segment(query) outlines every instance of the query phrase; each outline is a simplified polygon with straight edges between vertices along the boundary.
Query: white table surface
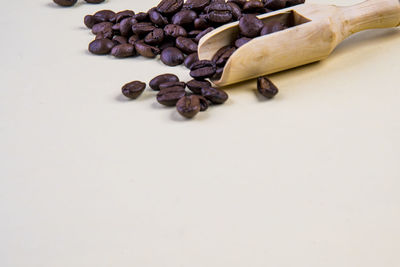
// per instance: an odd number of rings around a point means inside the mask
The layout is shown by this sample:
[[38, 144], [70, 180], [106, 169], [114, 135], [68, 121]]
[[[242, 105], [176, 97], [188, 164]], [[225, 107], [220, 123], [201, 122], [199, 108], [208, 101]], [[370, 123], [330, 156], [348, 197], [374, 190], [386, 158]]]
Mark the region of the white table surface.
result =
[[[182, 121], [175, 111], [155, 104], [154, 93], [149, 91], [137, 101], [125, 101], [120, 94], [120, 87], [126, 82], [138, 79], [147, 82], [158, 74], [172, 71], [187, 81], [188, 73], [184, 67], [169, 68], [156, 61], [139, 58], [117, 60], [107, 56], [92, 56], [85, 50], [93, 36], [82, 24], [83, 16], [102, 9], [147, 11], [158, 1], [110, 0], [100, 5], [78, 5], [73, 8], [58, 8], [47, 0], [2, 1], [0, 12], [1, 47], [0, 82], [0, 267], [117, 267], [262, 267], [269, 266], [400, 267], [400, 29], [375, 30], [357, 34], [344, 43], [326, 61], [271, 76], [282, 92], [274, 101], [264, 101], [256, 97], [254, 81], [231, 87], [229, 103], [199, 115], [194, 121]], [[358, 1], [309, 0], [314, 3], [350, 4]]]

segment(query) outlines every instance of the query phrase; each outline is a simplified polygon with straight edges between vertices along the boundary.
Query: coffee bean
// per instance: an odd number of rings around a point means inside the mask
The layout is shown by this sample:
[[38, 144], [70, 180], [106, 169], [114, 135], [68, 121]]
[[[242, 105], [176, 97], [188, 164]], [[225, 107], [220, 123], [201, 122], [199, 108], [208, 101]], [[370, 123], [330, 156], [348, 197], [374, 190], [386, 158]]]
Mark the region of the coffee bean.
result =
[[134, 81], [126, 84], [122, 87], [122, 91], [123, 95], [131, 99], [135, 99], [139, 97], [142, 94], [146, 87], [146, 84], [142, 82], [138, 81]]
[[243, 7], [243, 11], [247, 13], [255, 12], [259, 11], [264, 7], [263, 3], [258, 0], [250, 0], [246, 2]]
[[242, 15], [242, 11], [241, 9], [236, 3], [232, 2], [228, 2], [227, 4], [231, 7], [232, 11], [232, 15], [235, 20], [239, 20], [240, 19]]
[[235, 52], [236, 48], [229, 45], [229, 46], [222, 47], [222, 48], [218, 50], [216, 54], [213, 56], [212, 61], [218, 66], [224, 66], [231, 55]]
[[84, 18], [84, 24], [90, 29], [96, 24], [102, 22], [100, 21], [95, 17], [91, 15], [86, 15]]
[[273, 97], [279, 93], [278, 88], [265, 76], [261, 77], [260, 76], [257, 80], [257, 88], [259, 93], [265, 97], [269, 99], [273, 98]]
[[135, 44], [135, 48], [137, 52], [138, 53], [142, 56], [149, 58], [155, 58], [160, 52], [160, 50], [156, 47], [145, 44], [144, 41], [137, 41]]
[[186, 0], [186, 2], [184, 4], [184, 8], [186, 8], [190, 10], [193, 10], [199, 12], [203, 11], [205, 7], [209, 5], [210, 4], [210, 0]]
[[167, 82], [165, 82], [160, 84], [159, 86], [160, 90], [163, 90], [168, 88], [177, 87], [182, 87], [180, 88], [185, 89], [186, 87], [186, 83], [178, 81], [177, 82], [171, 81]]
[[244, 14], [240, 20], [239, 25], [239, 30], [241, 35], [247, 37], [253, 38], [259, 36], [261, 30], [264, 26], [263, 22], [254, 15], [250, 14]]
[[164, 32], [162, 29], [156, 28], [151, 32], [147, 34], [144, 40], [147, 44], [153, 45], [157, 45], [163, 42], [164, 38]]
[[188, 31], [188, 36], [186, 37], [190, 38], [197, 43], [198, 43], [195, 39], [196, 36], [202, 32], [201, 30], [193, 30], [189, 32]]
[[125, 18], [121, 20], [120, 25], [120, 32], [122, 36], [130, 36], [132, 33], [132, 25], [138, 22], [135, 19], [131, 18]]
[[195, 95], [192, 95], [188, 96], [184, 96], [181, 98], [179, 100], [176, 104], [177, 111], [184, 117], [190, 119], [197, 115], [200, 111], [201, 108], [200, 101], [199, 97]]
[[195, 29], [203, 30], [209, 27], [210, 26], [207, 20], [204, 18], [199, 17], [194, 20], [194, 25]]
[[188, 38], [184, 37], [178, 37], [176, 40], [176, 47], [180, 49], [182, 51], [187, 54], [189, 54], [197, 52], [198, 46], [194, 41]]
[[243, 8], [244, 4], [248, 1], [246, 0], [228, 0], [228, 3], [234, 3], [240, 7], [241, 8]]
[[209, 88], [202, 88], [202, 96], [209, 100], [214, 104], [222, 104], [227, 101], [228, 97], [227, 93], [220, 89], [215, 88], [211, 87], [207, 87]]
[[177, 12], [182, 8], [184, 0], [162, 0], [157, 7], [158, 12], [165, 14], [172, 14]]
[[194, 93], [197, 94], [201, 94], [201, 92], [202, 88], [206, 88], [211, 87], [211, 83], [205, 80], [201, 81], [202, 80], [192, 80], [187, 83], [187, 87]]
[[302, 4], [306, 1], [304, 0], [287, 0], [286, 3], [286, 7], [289, 7], [297, 5]]
[[109, 22], [100, 22], [102, 23], [98, 23], [94, 25], [93, 25], [92, 29], [92, 33], [96, 35], [96, 34], [101, 33], [108, 31], [112, 31], [112, 28], [113, 24]]
[[286, 7], [286, 0], [263, 0], [264, 6], [269, 9], [273, 10], [277, 10], [282, 9]]
[[212, 77], [215, 74], [216, 70], [216, 66], [214, 62], [207, 60], [202, 60], [196, 62], [192, 65], [190, 74], [191, 76], [192, 77], [196, 79], [203, 79]]
[[211, 22], [218, 23], [226, 23], [231, 21], [233, 16], [231, 7], [228, 4], [224, 3], [213, 3], [209, 5], [208, 12], [208, 18]]
[[171, 20], [172, 24], [183, 26], [192, 25], [194, 21], [197, 17], [197, 13], [191, 10], [183, 10], [181, 11], [180, 11], [173, 16]]
[[181, 87], [179, 86], [175, 86], [177, 87], [171, 87], [161, 90], [160, 91], [157, 95], [157, 101], [161, 104], [167, 106], [175, 106], [179, 99], [186, 95], [186, 94], [185, 90]]
[[112, 48], [111, 53], [112, 55], [118, 58], [123, 58], [130, 57], [135, 55], [135, 49], [133, 45], [126, 43], [125, 44], [121, 44], [117, 45]]
[[97, 39], [93, 41], [89, 44], [89, 48], [88, 48], [91, 53], [99, 55], [109, 54], [111, 50], [115, 45], [116, 44], [112, 41], [108, 39], [104, 38], [105, 39]]
[[139, 36], [135, 35], [133, 35], [128, 39], [128, 43], [133, 44], [131, 45], [135, 45], [136, 42], [140, 40]]
[[179, 65], [183, 63], [185, 58], [184, 59], [184, 55], [178, 48], [172, 47], [171, 47], [164, 49], [161, 53], [160, 60], [166, 65], [171, 66], [175, 66]]
[[106, 0], [84, 0], [88, 3], [93, 4], [98, 4], [103, 2]]
[[132, 27], [132, 31], [134, 34], [141, 35], [147, 34], [155, 29], [155, 26], [151, 24], [153, 23], [147, 22], [138, 22], [140, 23], [133, 24]]
[[93, 15], [97, 19], [103, 22], [111, 22], [114, 18], [115, 20], [115, 12], [111, 10], [101, 10], [97, 12]]
[[209, 107], [209, 102], [205, 97], [198, 95], [199, 100], [200, 104], [200, 112], [202, 112], [206, 111]]
[[235, 46], [238, 48], [242, 46], [252, 40], [252, 39], [247, 37], [243, 37], [238, 39], [235, 41]]
[[182, 36], [182, 37], [186, 37], [187, 36], [187, 32], [182, 26], [171, 24], [169, 24], [164, 27], [164, 29], [165, 35], [171, 37], [176, 38]]
[[168, 19], [162, 15], [154, 8], [148, 12], [149, 16], [149, 18], [155, 25], [159, 26], [163, 26], [167, 24], [168, 24]]
[[195, 39], [196, 42], [199, 43], [201, 38], [205, 36], [207, 34], [215, 29], [214, 27], [209, 27], [198, 34]]
[[140, 12], [136, 14], [132, 17], [135, 19], [139, 22], [147, 22], [149, 19], [148, 13], [142, 12]]
[[150, 81], [149, 86], [154, 90], [160, 90], [160, 84], [170, 82], [179, 82], [179, 78], [176, 75], [172, 74], [163, 74], [154, 78]]
[[134, 11], [130, 10], [123, 10], [125, 11], [121, 11], [117, 13], [116, 12], [115, 18], [115, 22], [118, 23], [122, 21], [122, 20], [126, 18], [130, 18], [134, 16], [135, 15]]
[[123, 36], [117, 35], [115, 35], [112, 40], [117, 44], [127, 44], [128, 42], [127, 38]]
[[119, 31], [120, 29], [120, 23], [115, 23], [117, 24], [113, 24], [111, 28], [112, 28], [113, 31]]
[[198, 61], [199, 61], [198, 54], [199, 53], [193, 53], [189, 55], [188, 55], [184, 61], [184, 64], [189, 70], [193, 64], [194, 63]]
[[261, 31], [260, 34], [262, 36], [287, 29], [287, 26], [286, 26], [280, 22], [276, 21], [269, 21], [264, 24], [264, 26]]
[[164, 38], [164, 40], [159, 46], [159, 48], [161, 51], [169, 47], [175, 47], [175, 41], [171, 39]]
[[218, 68], [217, 68], [216, 72], [213, 76], [212, 78], [211, 76], [211, 80], [216, 81], [214, 80], [219, 80], [222, 76], [224, 69], [224, 67], [220, 67]]
[[55, 3], [61, 6], [68, 7], [72, 6], [76, 4], [77, 0], [53, 0], [54, 2]]

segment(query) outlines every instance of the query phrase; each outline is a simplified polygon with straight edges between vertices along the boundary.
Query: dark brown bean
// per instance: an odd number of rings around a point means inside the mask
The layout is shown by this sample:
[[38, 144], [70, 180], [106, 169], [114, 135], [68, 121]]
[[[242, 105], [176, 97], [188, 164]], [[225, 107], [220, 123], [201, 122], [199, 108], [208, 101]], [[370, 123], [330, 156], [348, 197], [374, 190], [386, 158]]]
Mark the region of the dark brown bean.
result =
[[213, 3], [209, 5], [208, 10], [208, 18], [211, 22], [218, 23], [226, 23], [231, 21], [233, 16], [231, 7], [228, 4], [224, 3]]
[[154, 90], [159, 91], [160, 89], [160, 87], [159, 86], [164, 83], [171, 82], [179, 82], [179, 78], [176, 75], [167, 73], [168, 74], [164, 74], [157, 76], [150, 81], [149, 86]]
[[128, 17], [121, 20], [120, 25], [120, 32], [122, 36], [127, 36], [127, 37], [131, 35], [132, 33], [132, 26], [136, 20]]
[[244, 37], [240, 38], [235, 41], [235, 46], [238, 48], [242, 46], [252, 40], [252, 38]]
[[178, 81], [177, 82], [171, 81], [169, 82], [165, 82], [160, 84], [159, 86], [160, 90], [161, 90], [173, 87], [182, 87], [182, 89], [185, 89], [186, 87], [186, 83]]
[[97, 12], [93, 15], [97, 19], [104, 22], [111, 22], [114, 18], [115, 20], [115, 12], [111, 10], [101, 10]]
[[175, 106], [179, 99], [186, 95], [186, 93], [184, 89], [182, 87], [178, 86], [176, 87], [172, 87], [161, 90], [160, 91], [157, 95], [157, 101], [161, 104], [167, 106]]
[[168, 19], [165, 17], [154, 8], [148, 12], [149, 16], [149, 18], [155, 25], [159, 26], [163, 26], [167, 24], [168, 24]]
[[228, 3], [234, 3], [240, 7], [241, 8], [243, 8], [244, 4], [248, 1], [246, 0], [228, 0]]
[[246, 13], [254, 13], [260, 11], [260, 9], [264, 8], [264, 6], [262, 2], [258, 0], [250, 0], [246, 2], [243, 7], [243, 11]]
[[179, 100], [176, 104], [177, 111], [184, 117], [190, 119], [194, 117], [199, 113], [201, 109], [200, 100], [198, 96], [194, 95], [189, 95], [191, 96], [184, 96], [181, 98]]
[[200, 95], [198, 95], [200, 103], [200, 112], [202, 112], [206, 111], [209, 107], [209, 101], [204, 97]]
[[207, 87], [209, 88], [202, 88], [202, 94], [203, 96], [214, 104], [222, 104], [227, 101], [228, 97], [227, 93], [220, 89], [215, 88], [211, 87]]
[[[233, 46], [227, 45], [229, 46], [225, 46], [218, 50], [214, 56], [213, 55], [212, 61], [217, 64], [217, 66], [225, 65], [226, 62], [228, 58], [232, 55], [235, 50]], [[226, 56], [229, 55], [228, 57]]]
[[276, 21], [271, 21], [264, 23], [264, 27], [262, 29], [260, 33], [261, 36], [269, 34], [287, 29], [287, 26], [286, 26], [280, 22]]
[[117, 35], [116, 35], [111, 39], [118, 44], [127, 44], [128, 42], [127, 38], [123, 36]]
[[84, 24], [90, 29], [96, 24], [100, 23], [101, 21], [97, 19], [95, 19], [97, 18], [91, 15], [86, 15], [84, 18]]
[[93, 4], [98, 4], [103, 2], [106, 0], [84, 0], [88, 3]]
[[68, 7], [72, 6], [76, 4], [77, 0], [53, 0], [54, 2], [55, 3], [59, 5], [64, 7]]
[[235, 20], [239, 20], [241, 18], [242, 14], [241, 8], [235, 3], [233, 2], [228, 2], [227, 4], [231, 7], [232, 11], [232, 15]]
[[187, 54], [189, 54], [197, 52], [198, 46], [194, 41], [188, 38], [184, 37], [178, 37], [176, 40], [176, 47], [177, 47], [182, 51]]
[[188, 55], [184, 61], [184, 64], [189, 70], [193, 64], [198, 61], [199, 61], [198, 55], [197, 51], [196, 53], [191, 53], [193, 54]]
[[261, 77], [260, 76], [257, 80], [257, 88], [259, 93], [265, 97], [269, 99], [273, 98], [274, 96], [278, 94], [279, 91], [277, 87], [265, 76]]
[[194, 24], [195, 29], [202, 30], [203, 30], [209, 27], [210, 26], [207, 20], [204, 18], [203, 18], [200, 17], [195, 19]]
[[99, 55], [109, 54], [111, 51], [111, 50], [115, 45], [115, 44], [112, 40], [104, 38], [102, 39], [97, 39], [93, 41], [90, 43], [88, 48], [91, 53]]
[[122, 91], [123, 95], [131, 99], [135, 99], [139, 97], [142, 94], [146, 87], [146, 84], [142, 82], [138, 81], [134, 81], [126, 84], [122, 87]]
[[158, 12], [165, 14], [172, 14], [177, 12], [182, 8], [184, 1], [182, 0], [162, 0], [157, 7]]
[[159, 46], [159, 48], [161, 51], [169, 47], [175, 47], [175, 41], [171, 39], [164, 38], [164, 40]]
[[211, 87], [211, 83], [205, 80], [192, 80], [187, 83], [187, 87], [194, 93], [197, 94], [201, 94], [202, 87], [203, 88]]
[[142, 56], [149, 58], [155, 58], [160, 52], [160, 50], [156, 47], [145, 44], [144, 41], [138, 41], [136, 42], [135, 43], [135, 48], [138, 54], [139, 54]]
[[187, 32], [182, 26], [171, 24], [169, 24], [164, 27], [164, 29], [165, 35], [168, 36], [175, 38], [182, 36], [182, 37], [186, 37], [187, 36]]
[[240, 20], [239, 25], [239, 30], [241, 35], [247, 37], [253, 38], [259, 36], [261, 30], [264, 26], [263, 22], [254, 15], [250, 14], [244, 14]]
[[132, 32], [135, 34], [139, 35], [148, 34], [148, 33], [153, 31], [156, 27], [151, 23], [147, 22], [141, 22], [132, 25]]
[[164, 38], [164, 32], [162, 29], [156, 28], [151, 32], [147, 34], [144, 40], [147, 44], [153, 45], [157, 45], [163, 42]]
[[102, 23], [98, 23], [94, 25], [93, 25], [92, 29], [92, 33], [95, 35], [99, 33], [100, 33], [112, 30], [112, 28], [113, 24], [109, 22], [100, 22]]
[[215, 29], [214, 27], [209, 27], [198, 34], [195, 39], [196, 42], [199, 43], [201, 38], [205, 36], [205, 35], [209, 33]]
[[111, 53], [112, 55], [118, 58], [123, 58], [130, 57], [135, 55], [135, 49], [133, 45], [132, 44], [124, 43], [126, 44], [121, 44], [117, 45], [112, 48]]
[[135, 15], [134, 11], [130, 10], [123, 10], [125, 11], [121, 11], [117, 13], [116, 12], [115, 18], [115, 22], [118, 23], [122, 21], [123, 19], [133, 17]]
[[207, 60], [202, 60], [196, 62], [192, 65], [190, 74], [191, 76], [192, 77], [196, 79], [203, 79], [212, 77], [215, 74], [216, 70], [216, 66], [214, 62]]
[[136, 42], [140, 40], [139, 36], [135, 35], [133, 35], [128, 39], [128, 43], [133, 44], [131, 45], [135, 45]]
[[197, 13], [191, 10], [184, 10], [180, 11], [173, 16], [171, 20], [172, 24], [183, 26], [192, 25], [197, 17]]
[[269, 9], [273, 10], [277, 10], [282, 9], [286, 7], [286, 0], [263, 0], [264, 6]]
[[166, 65], [171, 66], [175, 66], [179, 65], [183, 63], [185, 58], [184, 55], [178, 48], [174, 47], [170, 47], [163, 50], [162, 50], [160, 58], [162, 62]]
[[210, 0], [186, 0], [186, 2], [184, 4], [184, 8], [186, 8], [190, 10], [199, 11], [203, 11], [205, 7], [209, 5], [210, 4]]
[[139, 22], [147, 22], [149, 19], [148, 13], [142, 12], [140, 12], [136, 14], [132, 17], [135, 19]]

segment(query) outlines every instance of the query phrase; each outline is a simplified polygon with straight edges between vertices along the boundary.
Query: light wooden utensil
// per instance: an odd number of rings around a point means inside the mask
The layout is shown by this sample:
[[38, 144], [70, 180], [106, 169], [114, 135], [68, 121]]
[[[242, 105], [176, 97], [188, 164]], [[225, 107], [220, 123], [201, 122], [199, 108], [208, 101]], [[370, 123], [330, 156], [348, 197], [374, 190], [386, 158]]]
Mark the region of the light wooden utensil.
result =
[[[241, 47], [231, 56], [226, 65], [220, 80], [213, 81], [216, 86], [223, 86], [285, 70], [321, 60], [327, 58], [337, 45], [352, 34], [368, 29], [396, 27], [400, 25], [400, 0], [369, 0], [353, 6], [343, 7], [331, 5], [304, 4], [257, 16], [264, 21], [274, 20], [291, 23], [295, 26], [282, 31], [255, 38]], [[232, 43], [237, 35], [239, 22], [235, 22], [221, 27], [209, 33], [200, 40], [198, 51], [200, 59], [211, 59], [216, 52], [221, 48]]]

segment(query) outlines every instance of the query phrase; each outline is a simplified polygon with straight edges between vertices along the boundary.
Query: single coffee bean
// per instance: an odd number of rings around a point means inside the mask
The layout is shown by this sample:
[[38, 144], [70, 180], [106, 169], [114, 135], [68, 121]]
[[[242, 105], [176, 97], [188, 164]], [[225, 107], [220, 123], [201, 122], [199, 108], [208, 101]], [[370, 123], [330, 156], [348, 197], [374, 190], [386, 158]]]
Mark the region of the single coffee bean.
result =
[[68, 7], [72, 6], [76, 4], [77, 0], [53, 0], [54, 2], [55, 3], [61, 6]]
[[242, 46], [252, 40], [252, 38], [244, 37], [240, 38], [235, 41], [235, 46], [238, 48]]
[[232, 10], [230, 6], [224, 2], [225, 3], [213, 3], [208, 6], [208, 19], [212, 22], [221, 24], [222, 23], [226, 23], [231, 21], [233, 16], [232, 14]]
[[119, 29], [122, 36], [126, 36], [127, 37], [131, 35], [132, 33], [132, 26], [134, 23], [132, 22], [137, 22], [136, 20], [129, 17], [121, 20], [120, 25], [120, 29]]
[[171, 66], [175, 66], [179, 65], [183, 63], [185, 58], [184, 55], [178, 48], [174, 47], [170, 47], [163, 50], [162, 50], [160, 58], [162, 62], [166, 65]]
[[280, 22], [276, 21], [269, 21], [264, 24], [264, 26], [261, 31], [260, 34], [262, 36], [287, 29], [287, 26], [286, 26]]
[[243, 7], [243, 11], [247, 13], [257, 12], [264, 7], [263, 3], [261, 1], [257, 0], [250, 0], [246, 2]]
[[161, 90], [173, 87], [182, 87], [182, 89], [185, 89], [186, 87], [186, 83], [178, 81], [177, 82], [171, 81], [169, 82], [165, 82], [160, 84], [159, 86], [160, 90]]
[[202, 60], [196, 62], [192, 65], [190, 74], [191, 76], [192, 77], [196, 79], [203, 79], [212, 77], [215, 74], [216, 70], [216, 66], [214, 62], [207, 60]]
[[113, 31], [119, 31], [120, 29], [120, 23], [115, 23], [117, 24], [113, 24], [111, 28], [112, 28]]
[[146, 87], [146, 84], [142, 82], [138, 81], [134, 81], [126, 84], [122, 87], [122, 91], [123, 95], [131, 99], [135, 99], [139, 97], [142, 94]]
[[149, 18], [155, 25], [159, 26], [163, 26], [167, 24], [168, 24], [168, 19], [162, 15], [154, 8], [148, 12], [149, 16]]
[[[233, 47], [229, 45], [227, 46], [225, 46], [219, 49], [214, 56], [213, 56], [211, 61], [212, 61], [218, 65], [217, 63], [222, 56], [227, 52], [231, 50]], [[222, 63], [221, 61], [220, 63]]]
[[240, 20], [239, 25], [239, 30], [241, 35], [247, 37], [253, 38], [259, 36], [261, 30], [264, 26], [263, 22], [254, 15], [250, 14], [244, 14]]
[[201, 38], [205, 36], [207, 34], [215, 29], [214, 27], [209, 27], [198, 34], [195, 39], [196, 42], [199, 43]]
[[171, 82], [179, 82], [179, 78], [176, 75], [167, 73], [169, 74], [164, 74], [157, 76], [150, 81], [149, 86], [154, 90], [159, 91], [160, 89], [159, 85], [164, 83]]
[[187, 87], [194, 93], [197, 94], [201, 94], [201, 92], [202, 88], [206, 88], [211, 87], [211, 83], [205, 80], [192, 80], [187, 83]]
[[163, 42], [164, 38], [164, 32], [162, 29], [156, 28], [151, 32], [147, 34], [144, 40], [147, 44], [153, 45], [157, 45]]
[[182, 51], [187, 54], [189, 54], [197, 52], [198, 46], [194, 41], [188, 38], [184, 37], [178, 37], [176, 40], [176, 47], [180, 49]]
[[197, 13], [191, 10], [181, 10], [173, 16], [171, 20], [172, 24], [183, 26], [185, 26], [192, 25], [194, 21], [197, 17]]
[[144, 57], [151, 58], [155, 58], [160, 52], [160, 50], [156, 47], [145, 44], [144, 41], [138, 41], [136, 42], [135, 43], [135, 48], [138, 54], [139, 54]]
[[222, 104], [227, 101], [228, 97], [227, 93], [220, 89], [215, 88], [211, 87], [207, 87], [209, 88], [202, 88], [202, 96], [203, 96], [214, 104]]
[[98, 23], [94, 25], [93, 25], [92, 29], [92, 33], [95, 35], [99, 33], [107, 32], [108, 31], [112, 31], [112, 28], [113, 24], [109, 22], [100, 22], [102, 23]]
[[187, 32], [182, 26], [171, 24], [169, 24], [164, 27], [164, 29], [165, 35], [171, 37], [176, 38], [182, 36], [182, 37], [186, 37], [187, 36]]
[[97, 12], [92, 16], [96, 17], [96, 19], [98, 19], [103, 22], [110, 22], [115, 19], [115, 12], [111, 10], [101, 10]]
[[234, 47], [232, 47], [226, 51], [217, 59], [216, 64], [217, 66], [221, 67], [225, 66], [227, 62], [232, 55], [236, 50], [236, 48]]
[[147, 22], [149, 19], [148, 13], [144, 12], [140, 12], [136, 14], [132, 17], [135, 19], [139, 22]]
[[273, 98], [274, 96], [278, 94], [279, 91], [277, 87], [265, 76], [261, 77], [260, 76], [257, 80], [257, 88], [259, 93], [265, 97], [269, 99]]
[[111, 51], [111, 50], [115, 45], [115, 44], [112, 40], [104, 38], [105, 39], [97, 39], [93, 41], [89, 44], [89, 48], [88, 48], [91, 53], [99, 55], [109, 54]]
[[190, 38], [197, 43], [194, 38], [203, 31], [199, 30], [193, 30], [189, 32], [188, 31], [188, 36], [186, 37]]
[[240, 19], [242, 15], [242, 11], [241, 9], [236, 3], [232, 2], [228, 2], [227, 4], [231, 7], [232, 11], [232, 15], [234, 20], [238, 20]]
[[244, 4], [248, 1], [246, 0], [228, 0], [228, 3], [234, 3], [240, 7], [241, 8], [243, 8]]
[[273, 10], [277, 10], [282, 9], [286, 7], [286, 0], [263, 0], [264, 6], [269, 9]]
[[115, 14], [115, 22], [118, 23], [122, 21], [122, 20], [126, 18], [130, 18], [134, 16], [135, 14], [135, 12], [131, 10], [123, 10], [125, 11], [121, 11]]
[[147, 34], [150, 32], [151, 32], [156, 28], [152, 23], [148, 22], [138, 22], [140, 23], [133, 24], [132, 27], [132, 31], [134, 34], [141, 35]]
[[140, 40], [139, 36], [135, 35], [133, 35], [128, 39], [128, 43], [133, 44], [131, 45], [135, 45], [136, 42]]
[[175, 47], [175, 41], [171, 39], [165, 38], [164, 37], [164, 41], [159, 45], [159, 48], [161, 51], [169, 47]]
[[210, 26], [206, 18], [202, 18], [200, 17], [195, 19], [194, 24], [195, 29], [202, 30], [206, 29]]
[[112, 48], [111, 53], [112, 55], [118, 58], [123, 58], [130, 57], [135, 55], [135, 49], [133, 45], [126, 43], [125, 44], [121, 44], [117, 45]]
[[162, 0], [157, 7], [158, 12], [165, 14], [173, 14], [177, 12], [182, 8], [184, 1], [182, 0]]
[[179, 99], [186, 95], [186, 93], [184, 89], [182, 87], [178, 86], [176, 87], [171, 87], [164, 89], [160, 90], [160, 91], [157, 95], [157, 101], [161, 104], [167, 106], [175, 106]]
[[88, 3], [93, 4], [98, 4], [103, 2], [106, 0], [84, 0]]
[[185, 4], [184, 2], [184, 6], [186, 9], [193, 10], [199, 12], [203, 11], [205, 7], [209, 5], [210, 4], [210, 0], [186, 0]]
[[191, 53], [193, 54], [188, 55], [184, 61], [184, 64], [189, 70], [193, 64], [194, 63], [198, 61], [199, 61], [198, 55], [197, 51], [196, 53]]
[[179, 100], [176, 104], [177, 111], [184, 117], [190, 119], [197, 115], [200, 111], [201, 108], [200, 101], [199, 97], [195, 95], [192, 95], [188, 96], [184, 96], [181, 98]]
[[111, 39], [117, 44], [127, 44], [128, 42], [127, 38], [123, 36], [117, 35], [116, 35]]
[[200, 112], [203, 112], [205, 111], [209, 108], [209, 104], [210, 105], [208, 100], [204, 97], [200, 95], [198, 95], [198, 96], [200, 103]]
[[100, 23], [102, 21], [100, 21], [95, 17], [91, 15], [86, 15], [84, 18], [84, 24], [90, 29], [96, 24]]

